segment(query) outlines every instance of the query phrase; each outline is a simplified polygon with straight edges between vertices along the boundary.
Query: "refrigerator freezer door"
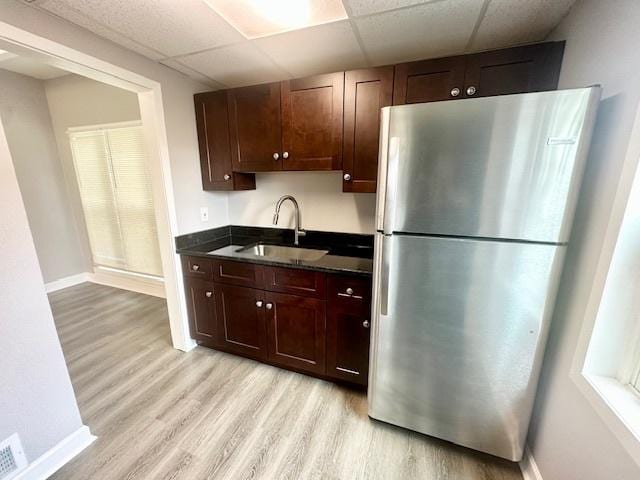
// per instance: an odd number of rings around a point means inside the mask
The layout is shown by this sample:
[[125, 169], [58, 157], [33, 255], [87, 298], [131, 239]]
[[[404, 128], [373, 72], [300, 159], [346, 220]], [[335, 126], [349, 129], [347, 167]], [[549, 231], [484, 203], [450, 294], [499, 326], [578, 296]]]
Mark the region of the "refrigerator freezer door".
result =
[[374, 418], [515, 461], [521, 458], [554, 300], [565, 247], [550, 245], [378, 234], [376, 240], [375, 286], [373, 334], [369, 386], [369, 415]]
[[[557, 243], [568, 242], [569, 233], [600, 91], [597, 87], [582, 89], [471, 99], [458, 101], [389, 107], [388, 151], [381, 155], [388, 157], [387, 181], [379, 191], [385, 200], [384, 217], [384, 233], [401, 232], [512, 239]], [[392, 162], [392, 147], [397, 150], [397, 162]]]

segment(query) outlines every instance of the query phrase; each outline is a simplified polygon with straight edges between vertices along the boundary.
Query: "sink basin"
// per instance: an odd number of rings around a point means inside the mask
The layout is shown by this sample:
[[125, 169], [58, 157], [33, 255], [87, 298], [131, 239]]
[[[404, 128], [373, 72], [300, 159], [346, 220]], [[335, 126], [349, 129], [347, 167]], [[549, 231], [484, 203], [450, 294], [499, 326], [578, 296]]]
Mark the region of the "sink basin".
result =
[[257, 244], [250, 245], [237, 250], [238, 253], [242, 253], [260, 257], [271, 258], [283, 260], [302, 261], [316, 261], [328, 254], [328, 250], [313, 249], [257, 243]]

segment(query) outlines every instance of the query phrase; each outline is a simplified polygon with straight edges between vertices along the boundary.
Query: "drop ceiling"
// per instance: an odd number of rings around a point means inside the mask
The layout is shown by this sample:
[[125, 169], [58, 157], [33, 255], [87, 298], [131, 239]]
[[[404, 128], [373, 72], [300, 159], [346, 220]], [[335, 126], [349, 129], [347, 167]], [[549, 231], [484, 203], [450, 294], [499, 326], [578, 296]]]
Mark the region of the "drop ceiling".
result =
[[248, 39], [202, 0], [34, 0], [29, 5], [71, 22], [215, 88], [234, 87], [345, 69], [357, 68], [492, 49], [543, 40], [568, 12], [576, 0], [342, 0], [348, 19], [253, 39]]

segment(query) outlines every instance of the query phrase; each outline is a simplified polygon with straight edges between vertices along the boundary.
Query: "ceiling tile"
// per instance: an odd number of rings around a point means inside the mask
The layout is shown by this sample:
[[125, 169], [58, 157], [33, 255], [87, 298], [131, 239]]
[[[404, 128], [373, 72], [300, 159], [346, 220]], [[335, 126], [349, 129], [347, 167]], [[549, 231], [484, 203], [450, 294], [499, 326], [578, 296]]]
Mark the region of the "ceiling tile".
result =
[[57, 6], [57, 14], [64, 17], [70, 8], [74, 11], [94, 20], [139, 43], [162, 53], [166, 56], [176, 56], [241, 41], [245, 38], [201, 0], [108, 0], [48, 0], [40, 6], [51, 11], [53, 5]]
[[433, 58], [446, 55], [462, 53], [473, 31], [483, 4], [483, 0], [451, 0], [426, 4], [405, 9], [362, 18], [355, 20], [365, 47], [366, 52], [374, 65], [428, 58]]
[[483, 50], [543, 40], [568, 12], [576, 0], [492, 0], [489, 6], [472, 45], [473, 50]]
[[259, 48], [272, 58], [276, 63], [295, 76], [303, 76], [334, 71], [357, 68], [366, 66], [366, 61], [349, 22], [337, 22], [290, 32], [263, 38], [255, 41]]
[[382, 12], [413, 5], [416, 5], [439, 0], [343, 0], [352, 18], [358, 16]]
[[203, 0], [245, 36], [252, 39], [346, 19], [347, 15], [342, 0]]
[[178, 58], [181, 63], [214, 80], [230, 87], [248, 85], [278, 80], [288, 77], [286, 73], [277, 68], [267, 57], [248, 41], [238, 44]]
[[46, 2], [36, 5], [70, 22], [86, 29], [100, 36], [153, 60], [157, 60], [167, 56], [167, 55], [144, 46], [104, 26], [98, 22], [81, 14], [67, 6], [62, 0], [47, 0]]
[[160, 63], [181, 73], [195, 80], [210, 86], [216, 89], [224, 88], [224, 86], [202, 74], [184, 65], [180, 62], [175, 59], [168, 59], [160, 61]]

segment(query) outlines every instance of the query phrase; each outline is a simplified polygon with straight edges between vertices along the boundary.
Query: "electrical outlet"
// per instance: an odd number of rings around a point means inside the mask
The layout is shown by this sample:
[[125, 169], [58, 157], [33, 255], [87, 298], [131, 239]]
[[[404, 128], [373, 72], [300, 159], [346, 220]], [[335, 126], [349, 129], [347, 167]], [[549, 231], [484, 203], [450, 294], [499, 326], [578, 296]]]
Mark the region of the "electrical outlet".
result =
[[200, 217], [202, 222], [207, 222], [209, 218], [209, 216], [208, 207], [201, 207], [200, 210]]

